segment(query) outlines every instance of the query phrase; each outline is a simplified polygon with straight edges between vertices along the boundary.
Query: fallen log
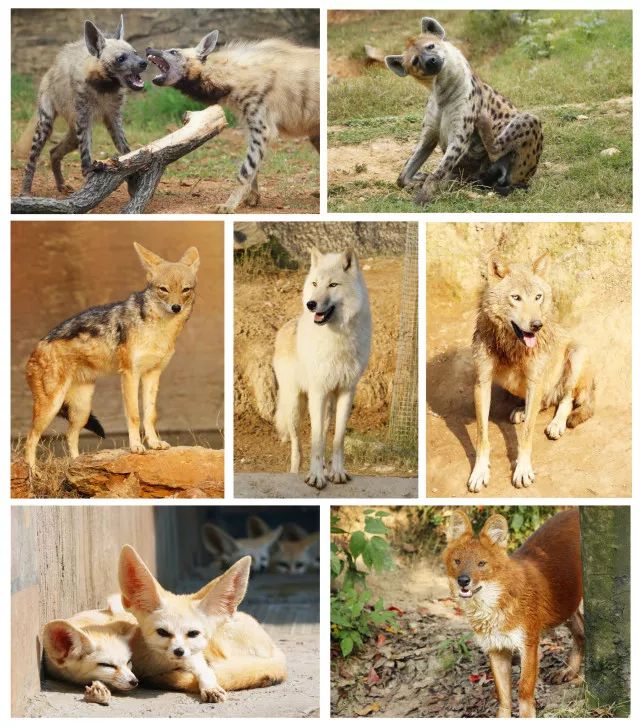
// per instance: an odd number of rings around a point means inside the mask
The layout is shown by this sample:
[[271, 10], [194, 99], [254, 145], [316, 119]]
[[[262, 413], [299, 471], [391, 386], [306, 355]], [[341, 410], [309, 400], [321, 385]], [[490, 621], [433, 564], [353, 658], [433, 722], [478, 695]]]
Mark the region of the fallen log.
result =
[[10, 211], [14, 214], [83, 214], [93, 209], [124, 182], [128, 182], [131, 199], [120, 211], [124, 214], [142, 213], [153, 196], [158, 183], [168, 165], [196, 149], [221, 132], [227, 125], [223, 110], [220, 106], [210, 106], [203, 110], [186, 112], [183, 118], [183, 127], [140, 148], [119, 157], [115, 157], [104, 162], [96, 161], [82, 188], [63, 198], [54, 198], [22, 196], [12, 198]]

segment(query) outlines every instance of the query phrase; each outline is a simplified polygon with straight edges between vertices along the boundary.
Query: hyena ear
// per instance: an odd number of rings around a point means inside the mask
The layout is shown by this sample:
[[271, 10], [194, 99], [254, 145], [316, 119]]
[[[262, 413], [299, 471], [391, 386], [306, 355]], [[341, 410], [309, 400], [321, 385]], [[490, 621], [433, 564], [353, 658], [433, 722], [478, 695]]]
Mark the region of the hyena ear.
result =
[[429, 17], [423, 17], [421, 21], [421, 33], [430, 33], [437, 36], [442, 39], [446, 38], [445, 37], [445, 30], [439, 22], [433, 18]]
[[502, 515], [496, 514], [490, 516], [485, 523], [479, 537], [488, 539], [491, 544], [498, 545], [499, 547], [506, 548], [508, 541], [508, 523]]
[[532, 270], [535, 274], [539, 275], [543, 275], [547, 271], [549, 258], [548, 251], [546, 251], [536, 259], [532, 264]]
[[201, 40], [195, 48], [195, 53], [199, 60], [203, 62], [205, 61], [209, 54], [213, 52], [216, 46], [219, 34], [219, 30], [214, 30], [202, 38]]
[[201, 534], [204, 547], [210, 553], [216, 557], [224, 555], [231, 556], [238, 551], [238, 547], [236, 541], [222, 529], [210, 523], [205, 523], [202, 528]]
[[152, 272], [153, 269], [164, 262], [165, 262], [162, 258], [144, 247], [137, 242], [133, 242], [134, 248], [139, 258], [144, 269], [148, 272]]
[[404, 67], [403, 62], [403, 55], [390, 55], [385, 57], [385, 64], [387, 68], [400, 77], [404, 77], [408, 75]]
[[200, 262], [199, 253], [196, 247], [190, 247], [182, 256], [179, 262], [192, 268], [192, 272], [195, 274], [199, 267]]
[[206, 615], [213, 616], [232, 617], [245, 596], [247, 588], [251, 565], [251, 556], [245, 556], [232, 566], [221, 576], [213, 582], [198, 606]]
[[90, 54], [98, 58], [100, 57], [101, 53], [105, 46], [105, 38], [101, 31], [92, 22], [87, 20], [85, 23], [84, 33], [86, 46]]
[[460, 509], [454, 509], [450, 515], [446, 534], [447, 542], [452, 542], [466, 535], [472, 535], [473, 531], [471, 521], [464, 511]]
[[357, 271], [359, 266], [356, 252], [351, 248], [343, 252], [342, 258], [342, 262], [344, 272], [351, 270]]
[[62, 662], [69, 658], [77, 658], [85, 654], [92, 653], [96, 648], [94, 643], [85, 632], [64, 620], [54, 620], [45, 625], [43, 633], [43, 646], [49, 657], [55, 661]]
[[505, 277], [509, 272], [508, 266], [503, 263], [499, 260], [494, 258], [489, 261], [488, 271], [489, 273], [489, 279], [496, 277], [501, 279]]
[[121, 13], [119, 23], [115, 32], [115, 38], [118, 40], [123, 40], [124, 38], [124, 17]]
[[162, 588], [135, 550], [131, 545], [124, 545], [121, 552], [119, 563], [119, 580], [122, 596], [123, 606], [128, 610], [137, 610], [150, 613], [162, 607]]
[[311, 267], [316, 267], [319, 263], [324, 254], [317, 248], [318, 247], [313, 246], [310, 249]]

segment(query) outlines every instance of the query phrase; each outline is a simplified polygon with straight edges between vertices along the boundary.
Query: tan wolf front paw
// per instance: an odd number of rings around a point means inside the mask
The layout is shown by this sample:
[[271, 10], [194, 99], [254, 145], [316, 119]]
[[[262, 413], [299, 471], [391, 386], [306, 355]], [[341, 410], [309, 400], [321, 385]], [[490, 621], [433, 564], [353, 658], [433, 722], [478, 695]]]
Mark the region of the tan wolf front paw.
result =
[[131, 444], [130, 446], [130, 450], [132, 453], [139, 454], [144, 454], [146, 453], [146, 449], [143, 444], [139, 443], [135, 444]]
[[200, 691], [201, 700], [204, 702], [216, 703], [225, 701], [227, 697], [225, 690], [217, 685], [213, 687], [202, 688]]
[[545, 432], [548, 438], [552, 440], [557, 440], [565, 433], [566, 429], [566, 422], [553, 420], [545, 427]]
[[480, 492], [482, 488], [488, 485], [490, 477], [490, 467], [488, 459], [480, 458], [476, 462], [467, 484], [468, 491], [475, 493]]
[[527, 487], [534, 483], [535, 476], [530, 459], [527, 457], [517, 461], [516, 464], [512, 479], [513, 484], [516, 488]]
[[108, 705], [111, 697], [111, 694], [108, 688], [100, 681], [93, 681], [92, 684], [85, 687], [84, 697], [84, 701], [104, 705]]

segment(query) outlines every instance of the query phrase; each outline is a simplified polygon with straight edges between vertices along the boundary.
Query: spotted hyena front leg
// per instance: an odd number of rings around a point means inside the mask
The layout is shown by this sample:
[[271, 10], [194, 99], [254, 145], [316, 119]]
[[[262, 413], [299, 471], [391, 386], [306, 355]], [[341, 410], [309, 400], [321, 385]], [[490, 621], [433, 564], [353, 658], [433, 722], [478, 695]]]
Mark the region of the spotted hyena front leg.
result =
[[397, 181], [398, 186], [402, 188], [408, 187], [411, 188], [424, 182], [427, 175], [418, 171], [423, 165], [434, 150], [438, 143], [440, 120], [439, 114], [428, 105], [425, 116], [419, 141], [413, 153], [406, 163]]
[[30, 195], [37, 162], [41, 152], [52, 132], [55, 115], [53, 108], [46, 98], [42, 98], [38, 106], [36, 113], [36, 121], [31, 148], [27, 164], [24, 171], [22, 190], [22, 195]]
[[468, 151], [471, 141], [473, 128], [470, 124], [460, 128], [452, 134], [451, 140], [437, 169], [426, 178], [421, 188], [414, 197], [416, 203], [422, 205], [427, 204], [435, 197], [442, 183], [452, 178], [454, 170]]

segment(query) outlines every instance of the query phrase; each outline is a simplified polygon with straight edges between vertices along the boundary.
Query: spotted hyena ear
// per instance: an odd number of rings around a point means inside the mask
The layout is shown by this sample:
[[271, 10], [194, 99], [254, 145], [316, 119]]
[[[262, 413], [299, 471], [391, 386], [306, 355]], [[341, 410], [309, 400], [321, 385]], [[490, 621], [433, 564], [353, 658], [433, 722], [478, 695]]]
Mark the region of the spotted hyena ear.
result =
[[124, 18], [122, 14], [121, 13], [119, 23], [115, 32], [115, 38], [118, 40], [123, 40], [124, 38]]
[[423, 17], [421, 21], [421, 29], [422, 33], [430, 33], [437, 36], [442, 39], [446, 38], [445, 37], [445, 30], [438, 21], [433, 18], [429, 17]]
[[202, 61], [204, 62], [209, 54], [213, 52], [216, 46], [219, 34], [219, 30], [214, 30], [202, 38], [195, 49], [196, 56]]
[[543, 275], [547, 271], [549, 258], [547, 250], [536, 259], [532, 264], [532, 270], [535, 274], [539, 275]]
[[403, 55], [390, 55], [385, 57], [385, 63], [388, 69], [400, 77], [404, 77], [408, 75], [402, 63], [403, 59]]
[[465, 535], [472, 535], [472, 527], [470, 519], [462, 509], [454, 509], [450, 516], [446, 536], [447, 534], [447, 542], [452, 542]]
[[95, 24], [87, 20], [85, 23], [85, 28], [84, 30], [86, 46], [90, 54], [98, 58], [99, 58], [101, 53], [105, 46], [105, 37]]
[[508, 523], [502, 515], [496, 514], [490, 516], [485, 523], [480, 534], [480, 538], [486, 538], [490, 543], [505, 548], [507, 547], [509, 535], [508, 530]]

